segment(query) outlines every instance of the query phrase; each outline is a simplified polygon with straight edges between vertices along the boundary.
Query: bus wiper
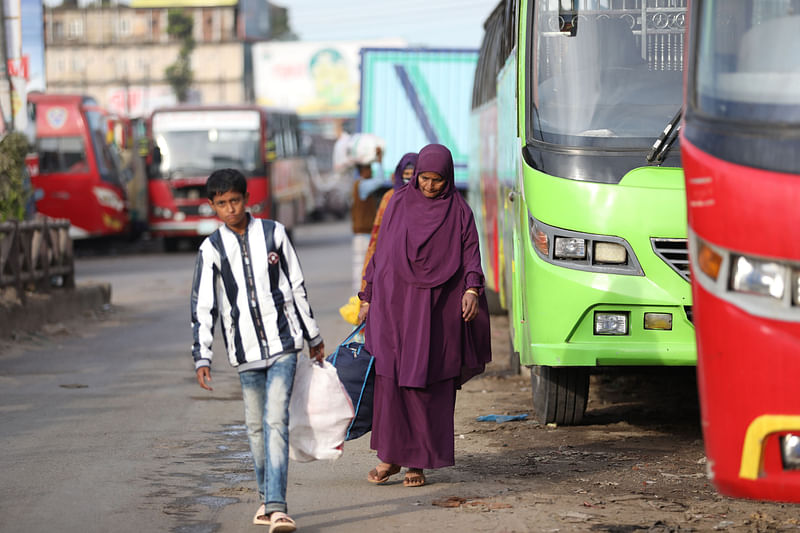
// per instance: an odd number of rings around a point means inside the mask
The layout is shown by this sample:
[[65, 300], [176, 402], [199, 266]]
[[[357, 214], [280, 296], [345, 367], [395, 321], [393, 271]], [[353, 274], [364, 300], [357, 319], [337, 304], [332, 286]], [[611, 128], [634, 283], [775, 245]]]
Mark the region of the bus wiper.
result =
[[646, 158], [649, 163], [661, 164], [665, 158], [671, 146], [677, 138], [680, 127], [679, 123], [682, 115], [682, 110], [679, 110], [666, 126], [653, 145]]

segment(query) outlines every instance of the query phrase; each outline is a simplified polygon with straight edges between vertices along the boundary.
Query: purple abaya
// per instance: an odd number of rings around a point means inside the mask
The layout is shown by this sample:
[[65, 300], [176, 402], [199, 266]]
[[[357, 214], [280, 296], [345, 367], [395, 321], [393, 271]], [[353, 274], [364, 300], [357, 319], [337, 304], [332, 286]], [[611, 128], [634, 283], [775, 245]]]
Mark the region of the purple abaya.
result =
[[[449, 150], [441, 145], [429, 145], [421, 149], [411, 184], [396, 191], [385, 213], [376, 251], [364, 275], [367, 285], [361, 297], [370, 304], [365, 333], [367, 349], [375, 356], [377, 375], [371, 444], [382, 461], [414, 468], [435, 468], [453, 465], [453, 417], [456, 389], [468, 379], [482, 372], [491, 358], [488, 306], [482, 289], [484, 283], [476, 230], [472, 212], [455, 187], [452, 157]], [[418, 186], [417, 176], [424, 172], [435, 172], [445, 178], [446, 186], [436, 198], [426, 198]], [[461, 305], [463, 294], [470, 287], [479, 289], [479, 314], [473, 321], [463, 322]]]

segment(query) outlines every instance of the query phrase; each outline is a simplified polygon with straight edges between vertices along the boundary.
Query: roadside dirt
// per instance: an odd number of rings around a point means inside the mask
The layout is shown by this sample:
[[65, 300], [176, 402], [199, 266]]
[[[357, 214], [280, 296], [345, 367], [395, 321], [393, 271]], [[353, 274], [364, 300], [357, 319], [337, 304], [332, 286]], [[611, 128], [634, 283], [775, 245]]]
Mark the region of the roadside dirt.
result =
[[[548, 427], [533, 420], [529, 371], [524, 368], [519, 376], [509, 374], [508, 322], [505, 316], [493, 316], [493, 361], [486, 373], [466, 384], [458, 397], [456, 411], [456, 461], [462, 470], [487, 480], [494, 489], [470, 499], [461, 495], [434, 501], [434, 505], [459, 510], [477, 510], [507, 514], [507, 519], [498, 518], [499, 531], [591, 531], [624, 532], [745, 531], [759, 532], [800, 530], [800, 509], [797, 505], [737, 500], [719, 495], [707, 478], [694, 369], [671, 372], [662, 369], [643, 375], [592, 375], [587, 411], [583, 425], [570, 427]], [[529, 414], [525, 421], [479, 422], [475, 417], [491, 414], [508, 415]]]

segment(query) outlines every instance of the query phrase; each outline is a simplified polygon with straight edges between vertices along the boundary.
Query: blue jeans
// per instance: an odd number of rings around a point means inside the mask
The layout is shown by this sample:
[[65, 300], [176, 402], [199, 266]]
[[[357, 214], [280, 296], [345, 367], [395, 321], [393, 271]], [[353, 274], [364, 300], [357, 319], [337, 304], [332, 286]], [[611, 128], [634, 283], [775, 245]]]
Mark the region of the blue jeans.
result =
[[250, 446], [253, 457], [259, 496], [265, 504], [267, 514], [276, 511], [287, 512], [286, 493], [288, 470], [288, 443], [289, 401], [293, 384], [297, 359], [296, 352], [280, 356], [268, 369], [250, 370], [239, 373], [242, 388], [245, 413], [245, 421]]

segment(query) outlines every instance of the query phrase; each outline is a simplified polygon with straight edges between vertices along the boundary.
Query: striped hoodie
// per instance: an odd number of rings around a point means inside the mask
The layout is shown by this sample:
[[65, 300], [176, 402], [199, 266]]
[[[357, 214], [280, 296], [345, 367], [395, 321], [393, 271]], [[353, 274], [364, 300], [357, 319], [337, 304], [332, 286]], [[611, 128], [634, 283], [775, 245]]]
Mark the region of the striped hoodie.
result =
[[222, 335], [231, 365], [242, 371], [269, 367], [278, 355], [300, 351], [306, 339], [311, 347], [320, 344], [322, 339], [307, 298], [303, 275], [297, 256], [282, 224], [269, 219], [256, 219], [248, 214], [249, 221], [244, 235], [239, 235], [223, 225], [202, 242], [196, 260], [191, 298], [191, 319], [193, 334], [192, 353], [196, 368], [211, 365], [213, 333], [217, 318], [221, 317]]

